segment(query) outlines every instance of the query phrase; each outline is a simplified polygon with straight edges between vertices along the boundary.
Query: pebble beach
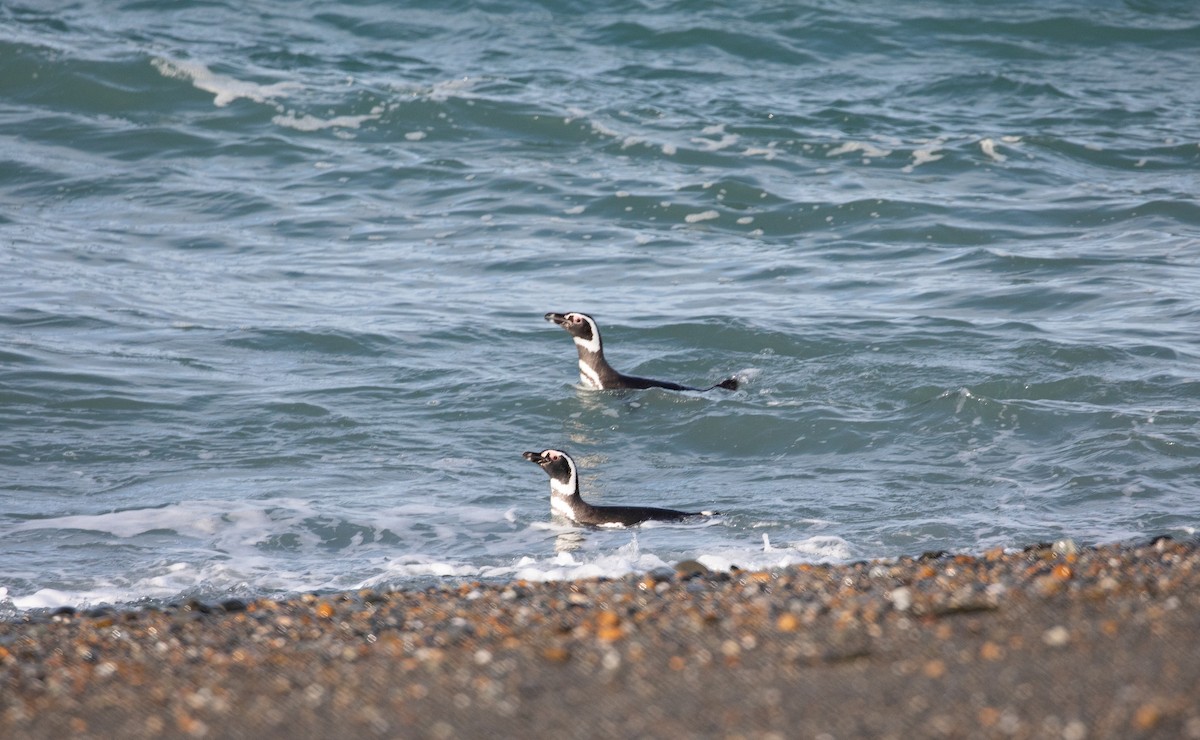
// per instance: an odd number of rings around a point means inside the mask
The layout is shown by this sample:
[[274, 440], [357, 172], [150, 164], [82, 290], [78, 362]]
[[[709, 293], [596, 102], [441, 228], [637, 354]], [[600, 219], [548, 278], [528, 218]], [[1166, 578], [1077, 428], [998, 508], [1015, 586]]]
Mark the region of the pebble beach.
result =
[[[1171, 0], [1075, 2], [453, 2], [101, 2], [0, 2], [0, 589], [0, 740], [55, 738], [820, 738], [1200, 739], [1200, 344], [1200, 206], [1197, 202], [1200, 3]], [[576, 462], [553, 479], [610, 515], [596, 520], [571, 497], [575, 524], [633, 524], [650, 507], [721, 515], [584, 531], [563, 521], [563, 496], [519, 452], [549, 448]], [[565, 334], [546, 314], [588, 313], [589, 333]], [[618, 371], [644, 380], [597, 392]]]
[[0, 736], [7, 737], [595, 737], [1008, 737], [1019, 738], [1200, 737], [1200, 552], [1195, 541], [1158, 540], [1080, 549], [1069, 541], [972, 555], [936, 554], [851, 564], [795, 566], [781, 570], [713, 572], [692, 561], [621, 579], [562, 582], [459, 583], [420, 590], [309, 594], [285, 600], [191, 602], [153, 607], [32, 612], [0, 624]]

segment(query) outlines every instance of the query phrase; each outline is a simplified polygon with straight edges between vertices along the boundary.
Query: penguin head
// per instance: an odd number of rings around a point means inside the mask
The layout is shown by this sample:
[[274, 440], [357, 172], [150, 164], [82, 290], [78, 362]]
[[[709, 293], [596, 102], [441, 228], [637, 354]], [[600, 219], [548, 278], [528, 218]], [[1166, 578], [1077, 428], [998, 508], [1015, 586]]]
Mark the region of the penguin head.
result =
[[553, 492], [568, 495], [576, 491], [577, 474], [575, 464], [571, 457], [561, 450], [547, 449], [540, 452], [527, 451], [522, 454], [524, 458], [539, 465], [551, 478]]
[[577, 344], [597, 352], [600, 345], [600, 335], [598, 327], [593, 318], [586, 314], [577, 312], [561, 313], [555, 313], [551, 312], [544, 315], [546, 320], [557, 324], [573, 336]]

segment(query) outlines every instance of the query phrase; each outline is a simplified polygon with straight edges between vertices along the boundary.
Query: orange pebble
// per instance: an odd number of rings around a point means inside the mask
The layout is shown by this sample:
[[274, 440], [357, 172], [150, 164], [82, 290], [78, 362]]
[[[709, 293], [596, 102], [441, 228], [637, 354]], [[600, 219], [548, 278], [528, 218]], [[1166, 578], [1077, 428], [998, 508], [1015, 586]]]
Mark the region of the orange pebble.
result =
[[800, 625], [799, 620], [794, 614], [788, 613], [784, 613], [778, 618], [776, 626], [780, 631], [787, 632], [792, 632], [799, 628]]
[[564, 662], [570, 658], [570, 652], [566, 649], [560, 646], [553, 646], [544, 649], [542, 654], [545, 659], [555, 662]]
[[616, 612], [609, 610], [605, 610], [598, 613], [596, 617], [596, 623], [598, 627], [617, 627], [620, 623], [620, 617]]
[[596, 635], [599, 640], [606, 642], [612, 642], [621, 639], [624, 635], [623, 630], [618, 626], [602, 626], [597, 629]]
[[1139, 730], [1145, 731], [1154, 728], [1159, 722], [1161, 718], [1161, 714], [1159, 709], [1154, 703], [1147, 703], [1139, 707], [1136, 712], [1134, 718], [1134, 726]]

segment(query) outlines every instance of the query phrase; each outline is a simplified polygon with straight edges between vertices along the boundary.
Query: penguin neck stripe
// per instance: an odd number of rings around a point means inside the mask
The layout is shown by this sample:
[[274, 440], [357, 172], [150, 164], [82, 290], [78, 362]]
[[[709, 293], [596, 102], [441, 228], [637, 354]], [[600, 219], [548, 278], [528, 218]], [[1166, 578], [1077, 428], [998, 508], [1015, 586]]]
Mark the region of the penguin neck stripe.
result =
[[556, 497], [565, 498], [570, 497], [575, 494], [575, 476], [573, 475], [566, 481], [562, 481], [555, 479], [551, 479], [551, 484], [552, 494]]
[[573, 338], [576, 345], [580, 348], [588, 352], [595, 354], [601, 352], [601, 344], [599, 339], [594, 335], [592, 339], [586, 340], [580, 337], [575, 337]]
[[599, 374], [594, 368], [582, 359], [580, 359], [578, 364], [581, 382], [584, 386], [595, 389], [602, 389], [603, 387]]

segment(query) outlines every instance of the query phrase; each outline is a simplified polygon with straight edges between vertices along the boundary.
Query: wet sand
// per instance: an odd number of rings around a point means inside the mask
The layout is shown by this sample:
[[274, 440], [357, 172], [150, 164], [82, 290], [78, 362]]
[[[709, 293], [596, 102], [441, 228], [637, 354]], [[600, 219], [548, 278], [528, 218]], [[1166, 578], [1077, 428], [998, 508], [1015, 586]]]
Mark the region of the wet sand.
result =
[[695, 563], [620, 580], [555, 583], [467, 584], [416, 591], [308, 595], [294, 600], [183, 604], [171, 608], [29, 615], [0, 625], [0, 737], [570, 737], [816, 737], [1200, 738], [1200, 551], [1195, 543], [1162, 539], [1146, 544], [1081, 549], [1040, 546], [1016, 553], [927, 557], [833, 566], [813, 565], [768, 572], [707, 573]]

